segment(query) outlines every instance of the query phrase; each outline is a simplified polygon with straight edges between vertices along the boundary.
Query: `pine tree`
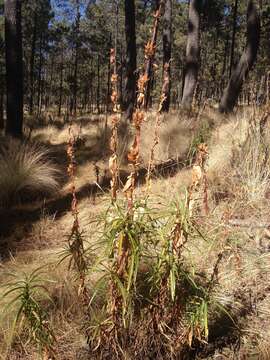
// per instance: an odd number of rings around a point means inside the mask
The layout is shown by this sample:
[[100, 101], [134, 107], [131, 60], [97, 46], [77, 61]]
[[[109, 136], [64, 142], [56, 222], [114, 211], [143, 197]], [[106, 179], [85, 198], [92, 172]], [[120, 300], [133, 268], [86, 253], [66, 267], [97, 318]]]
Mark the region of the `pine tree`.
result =
[[15, 137], [22, 137], [23, 117], [23, 72], [22, 49], [21, 13], [21, 0], [6, 0], [5, 5], [5, 37], [6, 59], [6, 72], [7, 94], [7, 116], [6, 133]]

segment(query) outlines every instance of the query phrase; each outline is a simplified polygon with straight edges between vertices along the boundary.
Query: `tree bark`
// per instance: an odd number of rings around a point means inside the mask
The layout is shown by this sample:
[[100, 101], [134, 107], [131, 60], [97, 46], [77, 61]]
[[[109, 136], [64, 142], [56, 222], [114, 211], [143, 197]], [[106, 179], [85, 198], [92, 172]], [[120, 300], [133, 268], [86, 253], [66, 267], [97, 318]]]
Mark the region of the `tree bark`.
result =
[[[222, 74], [220, 84], [220, 92], [224, 89], [224, 85], [227, 80], [226, 81], [227, 67], [227, 55], [229, 47], [229, 35], [227, 34], [225, 42], [224, 50], [223, 61], [222, 70]], [[225, 26], [227, 25], [225, 22]]]
[[62, 107], [63, 89], [63, 80], [64, 62], [64, 50], [62, 47], [61, 53], [61, 57], [60, 74], [60, 79], [59, 96], [58, 114], [59, 118], [60, 117], [62, 112]]
[[200, 19], [200, 8], [201, 0], [190, 0], [189, 11], [188, 28], [188, 32], [186, 52], [186, 64], [184, 73], [184, 85], [182, 101], [182, 107], [188, 108], [191, 106], [196, 86], [199, 68], [199, 62], [200, 50], [199, 41]]
[[33, 114], [34, 96], [34, 73], [35, 59], [36, 45], [37, 25], [37, 15], [35, 11], [34, 18], [33, 32], [31, 49], [30, 66], [30, 89], [29, 108], [29, 112], [31, 116]]
[[107, 71], [107, 82], [106, 99], [106, 113], [107, 115], [109, 111], [109, 107], [111, 102], [110, 92], [111, 78], [111, 72], [110, 55], [110, 50], [108, 54]]
[[3, 88], [4, 87], [0, 86], [0, 130], [4, 129], [4, 95]]
[[0, 62], [0, 130], [3, 130], [4, 128], [4, 101], [5, 87], [4, 76], [5, 78], [4, 68]]
[[98, 52], [97, 59], [97, 86], [96, 101], [97, 111], [99, 115], [100, 112], [100, 56]]
[[162, 92], [163, 98], [161, 111], [167, 112], [169, 111], [170, 103], [171, 79], [171, 68], [170, 64], [171, 60], [171, 53], [172, 31], [172, 0], [166, 0], [165, 5], [165, 9], [163, 19], [164, 17], [163, 38], [163, 83]]
[[222, 113], [228, 113], [233, 111], [233, 109], [237, 102], [243, 83], [256, 60], [258, 50], [259, 46], [260, 34], [260, 17], [256, 7], [253, 0], [249, 0], [247, 8], [247, 42], [246, 47], [235, 69], [233, 69], [231, 77], [221, 99], [219, 107], [219, 111]]
[[123, 66], [124, 61], [122, 43], [121, 43], [119, 51], [119, 56], [120, 64], [118, 70], [118, 74], [119, 80], [118, 84], [119, 88], [118, 93], [118, 102], [120, 105], [122, 109], [123, 105], [123, 70], [124, 64]]
[[76, 3], [76, 12], [77, 10], [75, 29], [76, 33], [75, 34], [76, 38], [75, 49], [75, 59], [74, 66], [73, 85], [73, 115], [76, 116], [77, 110], [77, 103], [78, 83], [78, 65], [79, 51], [80, 43], [79, 39], [80, 23], [80, 17], [81, 19], [79, 1], [77, 0]]
[[125, 24], [126, 46], [126, 64], [125, 79], [125, 83], [123, 103], [125, 112], [125, 119], [131, 119], [135, 103], [136, 95], [136, 59], [137, 55], [136, 48], [136, 39], [135, 16], [135, 5], [134, 0], [125, 0]]
[[38, 89], [37, 100], [38, 114], [40, 114], [41, 110], [41, 94], [42, 88], [41, 90], [42, 84], [42, 76], [43, 60], [42, 55], [43, 37], [41, 33], [40, 35], [39, 53], [39, 58], [38, 75]]
[[233, 30], [232, 34], [231, 51], [230, 64], [229, 73], [229, 77], [231, 77], [232, 70], [234, 65], [234, 53], [235, 45], [236, 27], [237, 18], [238, 4], [238, 0], [235, 0], [234, 8], [233, 21]]
[[6, 53], [6, 73], [7, 95], [7, 116], [6, 133], [15, 137], [22, 137], [23, 117], [23, 72], [22, 49], [21, 13], [21, 0], [5, 0], [5, 31]]

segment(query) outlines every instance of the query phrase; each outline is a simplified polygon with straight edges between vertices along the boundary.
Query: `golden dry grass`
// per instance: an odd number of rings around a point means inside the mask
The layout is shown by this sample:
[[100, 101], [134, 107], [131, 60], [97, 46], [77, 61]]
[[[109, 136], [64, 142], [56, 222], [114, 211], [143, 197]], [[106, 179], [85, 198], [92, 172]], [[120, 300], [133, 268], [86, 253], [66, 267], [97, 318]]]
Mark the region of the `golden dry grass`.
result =
[[[180, 114], [169, 115], [164, 118], [160, 130], [160, 142], [155, 154], [155, 163], [161, 163], [172, 158], [180, 158], [188, 153], [193, 140], [197, 137], [202, 121], [210, 123], [209, 158], [207, 170], [209, 186], [209, 205], [211, 210], [208, 215], [203, 214], [197, 206], [198, 226], [204, 237], [197, 237], [191, 240], [185, 255], [196, 265], [197, 270], [203, 276], [211, 273], [217, 254], [222, 251], [224, 256], [219, 272], [219, 285], [215, 295], [221, 303], [227, 306], [243, 328], [239, 350], [235, 352], [229, 344], [209, 355], [208, 359], [218, 358], [239, 359], [252, 357], [265, 360], [269, 359], [268, 339], [270, 330], [269, 297], [270, 264], [269, 245], [269, 235], [265, 228], [255, 227], [260, 223], [269, 223], [267, 193], [269, 189], [269, 178], [268, 174], [259, 179], [259, 185], [264, 189], [250, 201], [250, 188], [246, 188], [248, 177], [254, 182], [254, 172], [245, 170], [252, 169], [254, 158], [248, 151], [241, 153], [248, 134], [250, 115], [242, 112], [223, 123], [223, 118], [219, 118], [211, 109], [207, 111], [196, 124]], [[48, 268], [47, 276], [55, 282], [49, 285], [49, 293], [53, 297], [55, 305], [50, 311], [50, 319], [57, 331], [57, 349], [58, 359], [87, 359], [85, 341], [78, 321], [82, 315], [77, 303], [76, 292], [72, 284], [71, 274], [66, 269], [67, 264], [63, 263], [58, 268], [52, 265]], [[33, 225], [31, 231], [23, 241], [33, 249], [25, 251], [21, 249], [12, 259], [4, 262], [0, 272], [0, 284], [5, 282], [4, 272], [8, 270], [28, 271], [48, 262], [55, 263], [58, 253], [65, 244], [67, 234], [72, 224], [72, 216], [68, 211], [58, 218], [44, 211], [40, 219]], [[150, 190], [152, 200], [158, 208], [159, 202], [169, 201], [184, 192], [191, 181], [191, 168], [180, 169], [172, 176], [164, 179], [161, 175], [155, 174]], [[79, 202], [79, 215], [81, 228], [85, 231], [87, 240], [93, 241], [96, 235], [91, 219], [106, 208], [109, 200], [107, 193], [97, 197], [89, 194]], [[28, 354], [26, 358], [17, 342], [6, 357], [11, 330], [10, 322], [2, 320], [0, 324], [1, 333], [0, 352], [3, 359], [14, 360], [22, 356], [26, 359], [35, 359], [37, 355], [32, 347], [27, 347]], [[52, 144], [65, 145], [68, 139], [68, 129], [48, 128], [34, 131], [32, 135]], [[146, 166], [153, 137], [154, 114], [149, 114], [142, 130], [142, 166]], [[87, 148], [101, 149], [99, 142], [104, 136], [102, 131], [87, 123], [81, 130], [77, 127], [80, 136], [84, 137]], [[77, 179], [78, 189], [95, 181], [94, 161], [90, 160], [78, 164]], [[121, 132], [121, 155], [132, 137]], [[96, 161], [104, 174], [107, 170], [106, 156]], [[146, 193], [143, 185], [135, 190], [138, 197]], [[61, 192], [66, 193], [69, 189], [68, 182]], [[231, 219], [241, 220], [238, 224], [229, 223]], [[233, 161], [237, 152], [238, 163]], [[240, 173], [240, 177], [235, 175], [235, 169]], [[122, 161], [125, 169], [125, 160], [123, 154]], [[201, 200], [199, 196], [197, 200], [200, 206]]]
[[20, 201], [32, 200], [36, 198], [41, 198], [47, 195], [54, 195], [59, 189], [59, 184], [58, 180], [60, 173], [56, 166], [49, 160], [49, 154], [47, 149], [36, 144], [22, 143], [15, 140], [8, 139], [0, 148], [0, 171], [1, 175], [0, 180], [0, 206], [8, 206], [20, 203]]

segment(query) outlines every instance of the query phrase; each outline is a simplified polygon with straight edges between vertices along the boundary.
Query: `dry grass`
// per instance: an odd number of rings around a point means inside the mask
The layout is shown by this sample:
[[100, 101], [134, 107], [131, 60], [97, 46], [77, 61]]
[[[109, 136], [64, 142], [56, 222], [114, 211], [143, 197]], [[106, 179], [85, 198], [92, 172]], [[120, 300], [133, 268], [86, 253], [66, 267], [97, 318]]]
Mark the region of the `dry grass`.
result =
[[[72, 273], [67, 270], [67, 263], [58, 265], [60, 248], [56, 249], [39, 251], [21, 251], [16, 257], [11, 259], [4, 267], [0, 268], [0, 281], [3, 286], [9, 278], [7, 274], [15, 271], [19, 276], [23, 276], [24, 273], [29, 274], [35, 269], [44, 266], [44, 277], [50, 281], [45, 285], [52, 302], [46, 296], [39, 292], [39, 300], [49, 316], [49, 323], [54, 329], [57, 338], [56, 351], [58, 355], [57, 359], [77, 359], [77, 355], [86, 345], [80, 330], [80, 320], [83, 314], [78, 303], [78, 295], [73, 284], [74, 279]], [[16, 315], [16, 308], [13, 307], [11, 312], [6, 312], [4, 309], [10, 299], [6, 298], [5, 301], [1, 300], [0, 323], [0, 359], [3, 360], [27, 359], [32, 360], [40, 358], [40, 355], [33, 344], [28, 342], [27, 333], [23, 323], [18, 328], [14, 329], [13, 322]], [[0, 297], [2, 296], [4, 289], [0, 287]]]
[[22, 143], [15, 140], [9, 140], [0, 148], [0, 171], [1, 175], [0, 180], [0, 205], [4, 206], [34, 199], [41, 198], [55, 194], [59, 189], [59, 183], [57, 179], [60, 174], [55, 165], [49, 160], [48, 151], [42, 147], [34, 144]]
[[[214, 337], [209, 339], [214, 350], [199, 354], [200, 358], [211, 359], [215, 358], [242, 359], [251, 356], [256, 359], [268, 360], [270, 356], [268, 342], [270, 328], [269, 315], [269, 275], [270, 271], [269, 234], [263, 229], [250, 226], [269, 221], [267, 198], [269, 190], [268, 166], [263, 166], [265, 162], [264, 152], [268, 143], [267, 137], [262, 141], [262, 146], [258, 146], [258, 139], [247, 140], [250, 129], [250, 117], [248, 113], [240, 113], [225, 122], [212, 112], [203, 115], [202, 119], [195, 124], [180, 114], [173, 114], [165, 117], [161, 127], [159, 146], [155, 155], [156, 163], [163, 162], [170, 158], [178, 158], [190, 152], [191, 147], [203, 137], [211, 136], [209, 153], [208, 170], [210, 212], [207, 216], [200, 211], [200, 206], [194, 210], [194, 219], [198, 231], [197, 235], [190, 238], [188, 246], [184, 251], [184, 256], [202, 279], [210, 276], [217, 256], [222, 251], [223, 256], [218, 275], [218, 282], [214, 296], [222, 304], [227, 307], [242, 332], [236, 334], [224, 324], [224, 319], [211, 318], [210, 331]], [[46, 276], [56, 282], [49, 284], [49, 292], [54, 301], [52, 308], [45, 302], [50, 314], [50, 320], [57, 332], [57, 354], [59, 360], [89, 359], [80, 325], [83, 310], [78, 307], [78, 299], [71, 275], [66, 269], [67, 264], [63, 263], [59, 267], [49, 266]], [[48, 243], [48, 249], [17, 253], [15, 260], [4, 263], [5, 270], [30, 271], [42, 263], [55, 262], [66, 232], [71, 225], [73, 217], [68, 213], [57, 219], [44, 211], [43, 217], [34, 226], [28, 240], [42, 244]], [[191, 171], [189, 167], [178, 171], [175, 175], [166, 179], [158, 176], [152, 181], [151, 192], [151, 200], [157, 209], [177, 196], [183, 197], [185, 189], [191, 183]], [[99, 235], [91, 219], [107, 208], [108, 199], [107, 195], [95, 199], [90, 195], [80, 201], [79, 206], [81, 228], [85, 231], [87, 241], [95, 241]], [[150, 113], [146, 122], [143, 126], [141, 152], [143, 165], [147, 164], [153, 133], [154, 116]], [[36, 359], [37, 355], [34, 348], [24, 344], [26, 352], [20, 346], [24, 336], [16, 338], [8, 358]], [[98, 141], [103, 138], [102, 128], [95, 129], [86, 122], [81, 131], [89, 148], [99, 148]], [[90, 182], [95, 182], [93, 162], [87, 161], [78, 166], [77, 182], [81, 187]], [[7, 353], [11, 330], [10, 322], [1, 322], [1, 354]], [[67, 130], [56, 130], [46, 140], [61, 144], [66, 142]], [[125, 164], [124, 154], [133, 134], [126, 134], [124, 125], [120, 132], [123, 158]], [[231, 219], [240, 219], [246, 226], [229, 224]], [[230, 343], [230, 336], [233, 332], [234, 341], [239, 341], [239, 349], [234, 350], [234, 343]], [[143, 196], [145, 188], [142, 186], [136, 190], [136, 195]], [[206, 132], [201, 132], [203, 122], [209, 124], [206, 128]], [[105, 173], [105, 161], [103, 157], [97, 164], [102, 164]], [[63, 238], [53, 246], [53, 238]], [[0, 283], [6, 282], [2, 271]], [[199, 193], [196, 201], [200, 204], [202, 200]], [[220, 348], [214, 348], [218, 343]]]

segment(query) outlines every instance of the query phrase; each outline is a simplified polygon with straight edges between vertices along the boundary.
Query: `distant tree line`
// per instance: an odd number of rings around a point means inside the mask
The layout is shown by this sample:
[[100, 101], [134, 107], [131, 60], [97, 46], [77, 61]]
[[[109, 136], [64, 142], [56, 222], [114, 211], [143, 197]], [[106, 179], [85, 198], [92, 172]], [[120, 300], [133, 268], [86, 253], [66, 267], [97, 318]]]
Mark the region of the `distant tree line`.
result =
[[258, 103], [265, 102], [269, 96], [270, 44], [270, 5], [268, 0], [202, 0], [179, 1], [175, 0], [105, 0], [99, 1], [73, 0], [57, 0], [52, 4], [50, 0], [0, 0], [0, 128], [5, 128], [6, 133], [16, 136], [21, 136], [23, 132], [23, 116], [38, 116], [45, 111], [50, 111], [59, 116], [74, 116], [78, 114], [107, 112], [111, 112], [110, 95], [110, 79], [112, 71], [110, 61], [110, 49], [115, 47], [116, 59], [116, 69], [118, 76], [119, 101], [127, 119], [131, 117], [136, 97], [136, 84], [141, 67], [144, 62], [144, 49], [148, 39], [155, 12], [161, 4], [163, 8], [163, 15], [154, 37], [156, 48], [156, 60], [149, 65], [148, 74], [146, 108], [150, 108], [159, 101], [161, 91], [166, 96], [162, 110], [167, 112], [171, 108], [183, 107], [189, 109], [193, 103], [199, 104], [209, 99], [218, 103], [220, 112], [229, 112], [233, 110], [240, 96], [244, 103], [251, 103], [252, 94], [256, 94]]

